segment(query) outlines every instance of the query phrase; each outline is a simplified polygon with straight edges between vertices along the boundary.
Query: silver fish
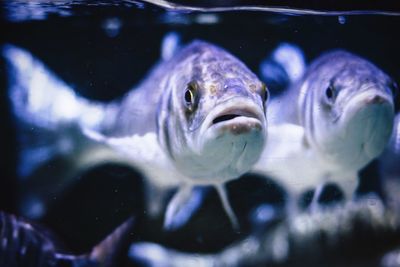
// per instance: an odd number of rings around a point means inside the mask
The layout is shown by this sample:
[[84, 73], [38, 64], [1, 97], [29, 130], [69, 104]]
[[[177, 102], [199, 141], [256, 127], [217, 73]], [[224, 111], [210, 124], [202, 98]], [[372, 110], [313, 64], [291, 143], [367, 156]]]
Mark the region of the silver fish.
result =
[[[129, 92], [122, 100], [107, 104], [93, 102], [80, 97], [69, 87], [48, 73], [43, 65], [31, 57], [28, 52], [12, 46], [5, 46], [3, 53], [11, 66], [13, 79], [10, 92], [15, 114], [23, 120], [48, 129], [64, 129], [64, 138], [85, 147], [89, 146], [93, 149], [76, 158], [75, 167], [81, 168], [107, 161], [117, 161], [129, 164], [142, 170], [149, 179], [149, 203], [153, 203], [150, 212], [156, 213], [159, 206], [155, 198], [163, 193], [168, 188], [178, 186], [179, 190], [168, 205], [165, 220], [166, 229], [172, 225], [174, 216], [190, 196], [192, 187], [198, 185], [214, 185], [220, 194], [224, 206], [233, 225], [237, 227], [237, 221], [229, 204], [223, 185], [226, 181], [237, 178], [249, 170], [258, 159], [263, 149], [267, 135], [265, 110], [268, 92], [264, 84], [239, 60], [221, 48], [202, 41], [195, 41], [180, 50], [168, 60], [159, 62], [140, 85]], [[66, 134], [65, 128], [75, 129], [73, 136]], [[70, 144], [66, 152], [76, 152], [76, 147]], [[61, 146], [57, 146], [51, 150], [60, 153]]]
[[269, 109], [268, 119], [270, 123], [269, 130], [268, 145], [259, 161], [253, 170], [275, 176], [288, 189], [289, 193], [297, 198], [299, 194], [308, 189], [317, 188], [314, 198], [314, 203], [322, 189], [322, 185], [327, 182], [337, 183], [345, 193], [345, 197], [349, 199], [354, 192], [358, 183], [358, 171], [382, 153], [389, 139], [393, 127], [394, 113], [393, 92], [395, 85], [392, 79], [381, 70], [370, 62], [349, 52], [339, 50], [326, 53], [318, 58], [310, 65], [302, 78], [291, 86], [284, 95], [272, 100]]

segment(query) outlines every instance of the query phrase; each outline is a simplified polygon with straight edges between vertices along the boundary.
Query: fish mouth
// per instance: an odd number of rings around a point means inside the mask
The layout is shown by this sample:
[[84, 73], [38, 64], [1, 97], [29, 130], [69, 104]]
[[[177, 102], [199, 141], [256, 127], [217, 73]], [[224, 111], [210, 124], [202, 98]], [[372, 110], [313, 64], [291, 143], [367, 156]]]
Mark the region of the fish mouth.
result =
[[365, 142], [362, 145], [362, 149], [364, 153], [370, 160], [378, 156], [383, 150], [386, 146], [389, 141], [393, 129], [394, 121], [394, 112], [392, 112], [388, 109], [384, 109], [380, 109], [375, 111], [375, 113], [370, 119], [366, 121], [366, 126], [367, 130], [364, 137]]
[[341, 116], [349, 119], [354, 117], [361, 113], [369, 113], [365, 111], [372, 110], [385, 110], [389, 113], [394, 109], [394, 105], [393, 100], [390, 96], [377, 90], [371, 89], [360, 93], [352, 98], [348, 101], [340, 115], [336, 120], [339, 120]]
[[393, 100], [389, 96], [374, 90], [370, 90], [361, 93], [355, 96], [347, 103], [340, 119], [340, 126], [342, 126], [340, 136], [341, 140], [347, 144], [346, 149], [350, 149], [353, 151], [361, 151], [349, 161], [344, 163], [349, 166], [363, 166], [382, 152], [388, 141], [393, 128], [394, 112]]
[[239, 134], [251, 131], [256, 130], [262, 131], [265, 127], [265, 117], [262, 109], [255, 104], [248, 100], [244, 101], [231, 99], [233, 101], [228, 101], [217, 106], [208, 115], [205, 120], [203, 125], [205, 128], [204, 130], [214, 129], [221, 133], [226, 131], [230, 132], [234, 134]]
[[259, 119], [257, 113], [252, 110], [246, 107], [241, 109], [240, 108], [236, 108], [228, 109], [216, 115], [216, 116], [212, 121], [212, 125], [214, 125], [220, 123], [229, 121], [239, 117], [243, 117]]

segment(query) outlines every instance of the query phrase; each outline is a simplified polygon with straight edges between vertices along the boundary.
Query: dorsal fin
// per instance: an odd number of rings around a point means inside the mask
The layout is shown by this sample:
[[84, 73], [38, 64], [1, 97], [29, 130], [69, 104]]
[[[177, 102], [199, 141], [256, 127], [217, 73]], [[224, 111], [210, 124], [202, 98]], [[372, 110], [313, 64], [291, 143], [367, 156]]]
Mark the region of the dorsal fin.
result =
[[264, 60], [260, 63], [260, 74], [262, 79], [268, 86], [272, 93], [279, 93], [286, 89], [289, 85], [295, 82], [303, 76], [306, 67], [303, 53], [300, 48], [292, 44], [286, 43], [282, 43]]
[[97, 262], [99, 266], [106, 267], [119, 266], [115, 263], [117, 263], [124, 257], [126, 257], [126, 253], [128, 250], [133, 232], [133, 229], [135, 225], [135, 218], [131, 217], [117, 228], [101, 242], [93, 248], [91, 252], [88, 256], [92, 261]]
[[161, 57], [163, 61], [166, 61], [172, 58], [179, 50], [181, 46], [181, 40], [180, 35], [175, 32], [168, 32], [164, 37], [162, 41], [161, 48]]
[[286, 43], [282, 43], [279, 47], [275, 49], [271, 56], [274, 61], [281, 65], [287, 74], [290, 80], [290, 84], [296, 81], [303, 76], [305, 71], [306, 67], [305, 59], [302, 50], [294, 44]]

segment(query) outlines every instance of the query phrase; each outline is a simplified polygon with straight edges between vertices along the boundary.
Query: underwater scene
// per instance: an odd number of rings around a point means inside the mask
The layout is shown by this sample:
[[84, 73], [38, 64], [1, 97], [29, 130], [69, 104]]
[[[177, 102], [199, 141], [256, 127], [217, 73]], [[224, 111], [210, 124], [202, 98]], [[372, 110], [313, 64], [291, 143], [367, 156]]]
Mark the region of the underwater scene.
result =
[[2, 139], [0, 185], [0, 266], [91, 266], [265, 266], [400, 267], [400, 51], [400, 12], [386, 1], [367, 6], [328, 2], [319, 6], [312, 0], [304, 3], [249, 1], [45, 1], [4, 1], [0, 3], [0, 68]]

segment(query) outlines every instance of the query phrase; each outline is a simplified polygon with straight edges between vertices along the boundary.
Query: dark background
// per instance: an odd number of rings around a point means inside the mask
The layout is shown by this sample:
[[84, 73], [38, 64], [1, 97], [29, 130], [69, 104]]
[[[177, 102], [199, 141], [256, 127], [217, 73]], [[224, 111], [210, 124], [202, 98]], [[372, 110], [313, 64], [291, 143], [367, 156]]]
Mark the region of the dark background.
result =
[[[238, 12], [214, 13], [218, 18], [218, 24], [197, 24], [200, 13], [175, 12], [170, 14], [156, 7], [143, 5], [91, 5], [79, 4], [47, 10], [47, 19], [30, 19], [29, 15], [15, 20], [15, 10], [3, 3], [1, 7], [2, 16], [0, 22], [0, 44], [11, 43], [27, 49], [47, 65], [49, 69], [84, 97], [104, 101], [109, 101], [120, 97], [146, 76], [146, 72], [159, 60], [161, 42], [166, 33], [174, 31], [180, 34], [184, 43], [198, 38], [220, 45], [244, 61], [254, 72], [259, 73], [259, 64], [281, 41], [290, 42], [301, 46], [309, 60], [330, 49], [343, 48], [367, 58], [382, 68], [398, 82], [400, 81], [400, 39], [398, 35], [400, 16], [357, 15], [345, 17], [345, 23], [340, 25], [338, 16], [301, 16], [262, 12]], [[141, 180], [140, 175], [120, 167], [112, 166], [98, 169], [85, 175], [84, 179], [72, 192], [55, 200], [57, 209], [53, 210], [44, 221], [54, 229], [68, 237], [66, 243], [77, 251], [85, 251], [133, 212], [143, 213], [142, 194], [140, 190]], [[7, 79], [3, 59], [0, 63], [0, 106], [1, 112], [0, 165], [0, 209], [17, 214], [18, 182], [16, 171], [18, 144], [14, 119], [11, 113], [7, 95]], [[117, 18], [121, 23], [120, 32], [114, 37], [110, 37], [102, 27], [107, 19]], [[316, 1], [294, 2], [293, 7], [328, 9], [336, 7], [331, 0], [317, 6]], [[355, 2], [347, 1], [338, 3], [336, 10], [360, 8]], [[390, 1], [380, 1], [381, 7], [388, 10], [398, 10]], [[371, 5], [360, 6], [366, 10], [379, 8], [374, 0]], [[129, 188], [137, 187], [136, 195], [141, 197], [135, 199]], [[214, 245], [213, 250], [226, 243], [226, 239]], [[71, 13], [66, 18], [60, 15], [64, 9]], [[197, 1], [198, 6], [206, 3]], [[214, 232], [222, 230], [217, 227]], [[238, 189], [233, 194], [237, 195]]]

